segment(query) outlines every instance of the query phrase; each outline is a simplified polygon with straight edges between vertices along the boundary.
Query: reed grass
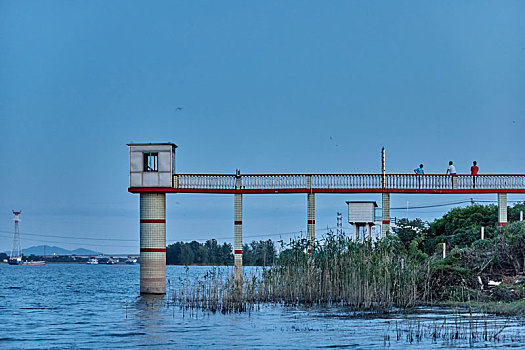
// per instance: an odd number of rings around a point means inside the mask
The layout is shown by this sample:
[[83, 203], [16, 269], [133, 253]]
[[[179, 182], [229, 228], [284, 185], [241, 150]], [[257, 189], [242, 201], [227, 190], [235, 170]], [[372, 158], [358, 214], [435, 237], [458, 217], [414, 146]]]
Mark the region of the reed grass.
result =
[[[442, 342], [447, 343], [452, 346], [459, 346], [463, 344], [467, 344], [471, 347], [477, 344], [487, 346], [491, 343], [523, 343], [525, 340], [525, 336], [515, 327], [515, 323], [509, 319], [505, 320], [495, 319], [486, 315], [479, 315], [475, 317], [472, 314], [468, 315], [459, 315], [455, 312], [452, 318], [445, 318], [439, 321], [435, 320], [431, 322], [418, 320], [395, 320], [393, 332], [389, 328], [383, 337], [386, 344], [393, 340], [410, 344], [424, 342], [430, 340], [433, 342]], [[391, 339], [392, 332], [395, 339]]]
[[394, 307], [408, 307], [416, 305], [426, 297], [425, 288], [417, 287], [421, 276], [425, 271], [420, 264], [396, 253], [392, 241], [385, 239], [374, 243], [370, 242], [357, 243], [345, 236], [329, 234], [320, 245], [318, 241], [312, 248], [312, 253], [306, 254], [308, 243], [306, 239], [294, 240], [281, 254], [274, 266], [258, 270], [250, 274], [245, 274], [242, 283], [235, 280], [231, 270], [212, 269], [202, 277], [181, 279], [173, 295], [174, 300], [182, 307], [186, 308], [225, 312], [233, 312], [251, 310], [260, 303], [277, 303], [289, 305], [337, 304], [343, 306], [350, 306], [357, 309], [387, 311]]
[[222, 270], [217, 268], [213, 268], [207, 272], [203, 277], [190, 278], [188, 274], [185, 278], [179, 278], [178, 286], [172, 290], [173, 299], [181, 308], [196, 310], [200, 309], [215, 312], [220, 312], [224, 313], [231, 312], [242, 312], [251, 307], [246, 300], [245, 293], [242, 292], [242, 284], [235, 281], [233, 272], [230, 270]]
[[390, 241], [386, 239], [375, 243], [369, 242], [357, 243], [345, 236], [329, 234], [322, 244], [315, 244], [311, 254], [305, 254], [307, 241], [303, 240], [292, 242], [292, 248], [282, 254], [274, 267], [264, 271], [261, 281], [261, 297], [264, 301], [281, 302], [287, 304], [339, 304], [360, 309], [370, 309], [389, 310], [394, 306], [405, 307], [414, 306], [421, 296], [417, 285], [420, 268], [405, 257], [396, 254]]

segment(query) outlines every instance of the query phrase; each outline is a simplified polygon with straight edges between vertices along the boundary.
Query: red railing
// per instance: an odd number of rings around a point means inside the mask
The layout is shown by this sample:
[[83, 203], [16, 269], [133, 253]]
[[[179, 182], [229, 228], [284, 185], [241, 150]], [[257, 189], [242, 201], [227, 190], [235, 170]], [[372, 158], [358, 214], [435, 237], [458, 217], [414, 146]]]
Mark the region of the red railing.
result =
[[385, 191], [400, 192], [501, 192], [505, 190], [512, 192], [525, 192], [525, 175], [458, 175], [428, 174], [424, 175], [406, 174], [388, 174], [384, 176], [380, 174], [273, 174], [261, 175], [249, 174], [240, 176], [240, 187], [237, 189], [237, 177], [233, 175], [189, 174], [176, 174], [174, 178], [174, 191], [179, 192], [228, 192], [241, 190], [247, 192], [337, 192], [381, 192]]

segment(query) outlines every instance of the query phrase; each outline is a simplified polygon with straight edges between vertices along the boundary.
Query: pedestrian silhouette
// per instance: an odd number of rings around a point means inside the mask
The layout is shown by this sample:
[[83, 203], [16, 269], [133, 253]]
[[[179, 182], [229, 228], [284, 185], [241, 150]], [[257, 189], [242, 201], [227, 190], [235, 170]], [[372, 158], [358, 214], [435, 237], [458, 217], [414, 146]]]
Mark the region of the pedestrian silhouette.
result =
[[473, 161], [473, 165], [471, 167], [471, 172], [473, 184], [473, 188], [475, 188], [476, 184], [476, 179], [479, 171], [479, 167], [477, 166], [477, 162], [475, 161]]
[[[424, 164], [420, 164], [419, 167], [419, 168], [414, 169], [414, 173], [417, 175], [421, 175], [424, 174], [423, 165]], [[418, 177], [418, 188], [421, 188], [421, 177]]]
[[451, 179], [452, 187], [453, 189], [457, 188], [457, 182], [456, 169], [454, 165], [453, 166], [453, 161], [449, 161], [449, 166], [446, 173], [447, 175], [449, 174], [451, 175]]

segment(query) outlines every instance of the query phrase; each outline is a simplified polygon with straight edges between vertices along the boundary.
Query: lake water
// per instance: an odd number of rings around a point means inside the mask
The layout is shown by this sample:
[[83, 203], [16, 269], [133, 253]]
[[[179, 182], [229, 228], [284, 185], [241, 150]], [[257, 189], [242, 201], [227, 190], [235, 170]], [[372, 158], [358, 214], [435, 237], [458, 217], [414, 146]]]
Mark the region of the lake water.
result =
[[[486, 316], [477, 314], [460, 313], [442, 309], [423, 309], [411, 314], [395, 313], [385, 316], [354, 314], [350, 310], [338, 307], [285, 307], [277, 305], [267, 305], [254, 312], [238, 314], [227, 314], [183, 311], [169, 303], [166, 297], [139, 297], [139, 265], [77, 265], [11, 266], [3, 264], [0, 268], [0, 349], [80, 349], [189, 348], [204, 347], [217, 349], [278, 348], [298, 349], [303, 348], [409, 349], [502, 348], [525, 348], [525, 325], [522, 319]], [[209, 267], [193, 267], [167, 266], [167, 275], [172, 283], [187, 273], [194, 275], [204, 274]], [[475, 341], [463, 331], [456, 340], [452, 331], [458, 328], [477, 334]], [[480, 335], [485, 331], [493, 340], [484, 341]], [[430, 335], [437, 329], [438, 334], [435, 338]]]

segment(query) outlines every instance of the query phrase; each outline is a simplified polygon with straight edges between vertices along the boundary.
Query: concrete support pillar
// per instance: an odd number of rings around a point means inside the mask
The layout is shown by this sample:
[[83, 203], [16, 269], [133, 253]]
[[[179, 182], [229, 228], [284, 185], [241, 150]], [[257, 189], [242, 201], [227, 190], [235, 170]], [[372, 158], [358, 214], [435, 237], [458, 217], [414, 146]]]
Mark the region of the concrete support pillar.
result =
[[308, 252], [310, 252], [310, 248], [311, 248], [313, 243], [315, 240], [315, 194], [313, 193], [308, 193], [307, 196], [307, 237], [309, 245]]
[[[242, 234], [242, 194], [237, 192], [234, 196], [234, 260], [235, 280], [241, 282], [242, 282], [242, 270], [243, 266], [242, 251], [243, 247]], [[237, 179], [237, 188], [240, 189], [241, 178], [239, 176]]]
[[390, 229], [390, 193], [382, 193], [382, 217], [381, 234], [381, 238], [384, 238], [389, 231]]
[[372, 240], [372, 230], [371, 225], [372, 224], [368, 223], [366, 225], [365, 237], [365, 241], [366, 239], [371, 240]]
[[140, 193], [140, 294], [166, 294], [166, 208], [165, 193]]
[[498, 193], [498, 216], [499, 226], [503, 226], [503, 225], [507, 224], [507, 193]]
[[355, 242], [359, 242], [359, 226], [357, 224], [353, 224], [353, 234], [354, 238], [353, 236]]

